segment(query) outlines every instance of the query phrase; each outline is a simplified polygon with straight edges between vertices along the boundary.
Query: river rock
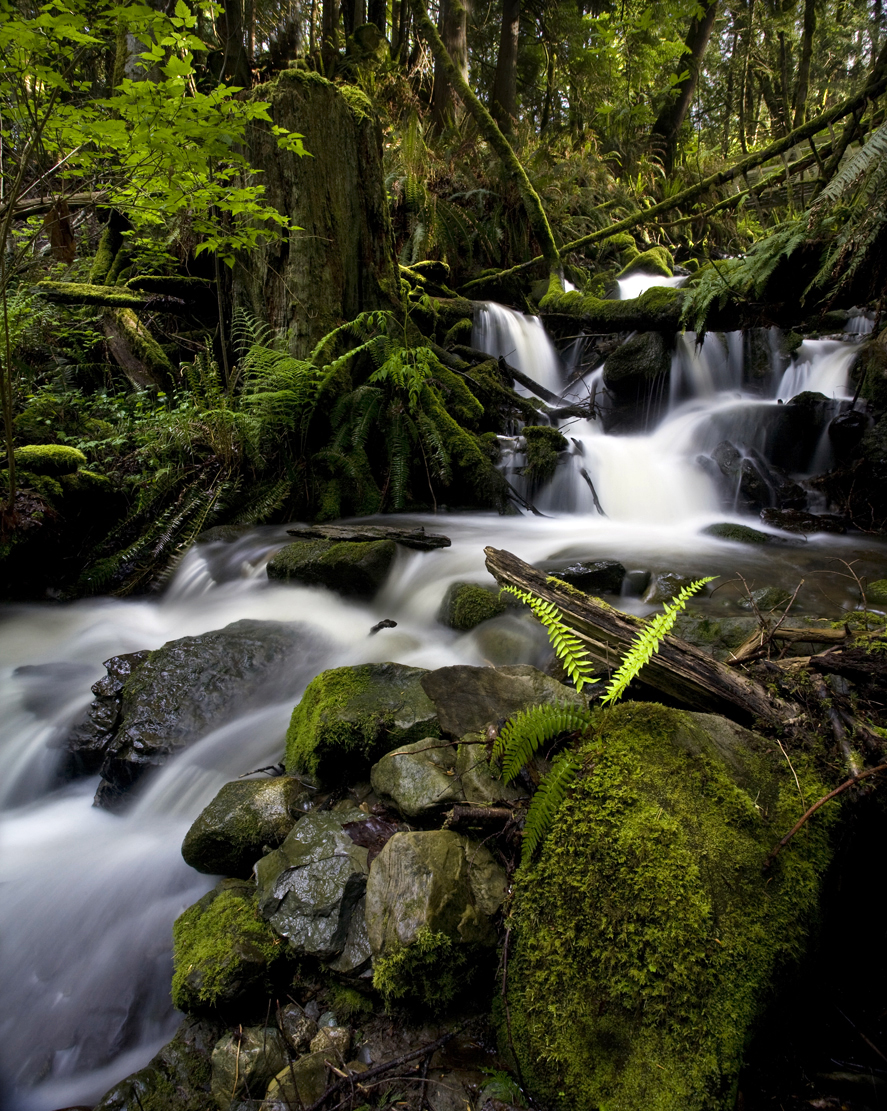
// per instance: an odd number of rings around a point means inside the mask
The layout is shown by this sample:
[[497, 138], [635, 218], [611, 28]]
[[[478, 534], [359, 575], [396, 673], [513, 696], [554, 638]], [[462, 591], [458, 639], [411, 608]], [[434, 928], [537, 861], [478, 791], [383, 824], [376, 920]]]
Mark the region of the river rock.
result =
[[756, 609], [762, 613], [778, 609], [783, 611], [791, 600], [791, 593], [778, 587], [766, 587], [757, 590], [751, 591], [749, 596], [741, 598], [737, 604], [744, 609]]
[[295, 1004], [289, 1004], [279, 1011], [279, 1021], [282, 1032], [293, 1052], [300, 1054], [308, 1050], [311, 1041], [317, 1032], [317, 1024], [312, 1018], [308, 1016], [303, 1008]]
[[[323, 960], [334, 960], [345, 948], [353, 915], [365, 891], [368, 870], [367, 849], [356, 844], [342, 828], [343, 824], [363, 817], [363, 812], [355, 810], [332, 813], [317, 811], [308, 814], [298, 822], [279, 848], [261, 859], [256, 866], [259, 911], [278, 934], [288, 940], [291, 950]], [[352, 971], [368, 963], [370, 955], [368, 947], [365, 952], [352, 954]]]
[[439, 739], [425, 738], [412, 745], [404, 746], [385, 756], [371, 768], [371, 783], [381, 802], [394, 807], [406, 818], [426, 817], [440, 813], [444, 809], [464, 800], [462, 785], [456, 774], [456, 750], [451, 746], [442, 744]]
[[500, 778], [492, 776], [489, 769], [488, 748], [485, 735], [477, 734], [467, 736], [457, 747], [455, 774], [461, 786], [465, 802], [473, 805], [484, 806], [518, 800], [525, 793], [513, 785], [505, 784]]
[[188, 1012], [215, 1010], [230, 1015], [236, 1010], [239, 1018], [253, 1005], [266, 999], [286, 961], [286, 951], [272, 931], [258, 915], [255, 887], [247, 881], [227, 879], [180, 915], [173, 925], [173, 966], [172, 996], [176, 1008]]
[[[148, 654], [126, 678], [109, 670], [108, 682], [99, 697], [104, 700], [110, 722], [114, 710], [107, 698], [117, 698], [114, 689], [123, 677], [118, 718], [103, 746], [102, 780], [96, 793], [96, 805], [118, 810], [127, 791], [141, 779], [145, 772], [166, 762], [170, 755], [187, 747], [230, 718], [232, 714], [263, 703], [274, 684], [289, 673], [295, 660], [306, 664], [319, 649], [316, 633], [298, 625], [242, 619], [220, 630], [168, 642], [161, 648]], [[87, 743], [93, 760], [97, 735], [90, 732]], [[72, 754], [76, 756], [76, 740], [71, 741]]]
[[63, 746], [68, 752], [64, 770], [71, 776], [95, 774], [101, 766], [108, 746], [120, 725], [123, 690], [128, 677], [142, 665], [151, 653], [146, 650], [112, 657], [102, 663], [108, 674], [90, 687], [96, 697], [89, 707], [84, 720], [74, 727]]
[[[663, 603], [669, 603], [684, 589], [703, 576], [690, 576], [677, 572], [662, 572], [652, 576], [650, 583], [642, 599], [646, 604]], [[696, 596], [703, 596], [709, 592], [708, 587], [704, 586], [697, 592]]]
[[496, 588], [465, 582], [454, 582], [448, 589], [445, 595], [437, 618], [441, 624], [459, 631], [469, 631], [488, 619], [501, 615], [508, 607], [508, 603]]
[[206, 874], [248, 877], [256, 860], [266, 851], [266, 846], [273, 848], [279, 846], [303, 811], [297, 804], [305, 789], [296, 777], [282, 776], [266, 780], [241, 780], [227, 783], [200, 814], [187, 833], [182, 846], [182, 856], [191, 867]]
[[319, 539], [296, 541], [286, 546], [274, 555], [267, 565], [268, 578], [274, 580], [295, 581], [310, 585], [319, 585], [346, 596], [373, 597], [387, 577], [396, 554], [396, 545], [391, 539], [365, 542], [339, 542]]
[[736, 543], [753, 544], [765, 544], [773, 542], [777, 539], [771, 535], [745, 525], [732, 522], [720, 522], [707, 526], [701, 530], [701, 534]]
[[284, 1040], [276, 1027], [258, 1026], [242, 1028], [225, 1036], [217, 1044], [212, 1053], [211, 1093], [220, 1111], [227, 1111], [238, 1096], [264, 1092], [272, 1079], [287, 1065], [288, 1057]]
[[305, 1108], [311, 1106], [322, 1096], [328, 1085], [329, 1066], [325, 1063], [329, 1054], [322, 1052], [312, 1052], [282, 1069], [270, 1082], [259, 1111], [292, 1111], [296, 1108]]
[[212, 1052], [223, 1032], [222, 1024], [214, 1021], [188, 1017], [180, 1025], [173, 1039], [162, 1048], [146, 1066], [115, 1085], [95, 1106], [94, 1111], [144, 1111], [170, 1107], [170, 1093], [175, 1092], [176, 1108], [204, 1108], [211, 1105], [210, 1084]]
[[762, 510], [760, 517], [763, 523], [787, 532], [802, 534], [825, 532], [842, 534], [846, 532], [847, 523], [846, 519], [836, 514], [814, 514], [792, 509], [770, 509]]
[[446, 1006], [473, 977], [483, 950], [493, 950], [497, 935], [490, 918], [505, 901], [506, 875], [485, 846], [451, 831], [398, 833], [391, 838], [373, 865], [367, 885], [366, 920], [374, 962], [374, 983], [388, 1000], [409, 999], [434, 1007]]
[[[768, 872], [762, 866], [779, 833], [790, 829], [802, 810], [798, 787], [806, 800], [821, 797], [829, 788], [819, 777], [815, 755], [792, 750], [791, 766], [777, 745], [715, 715], [690, 714], [649, 703], [627, 703], [614, 707], [579, 753], [582, 767], [536, 857], [518, 871], [512, 902], [508, 993], [510, 1029], [520, 1032], [510, 1043], [541, 1104], [574, 1111], [596, 1107], [645, 1108], [654, 1092], [659, 1111], [694, 1111], [731, 1106], [749, 1035], [770, 993], [774, 972], [802, 956], [831, 852], [829, 832], [839, 808], [808, 824]], [[570, 1015], [569, 1022], [553, 1021], [554, 1015]], [[504, 1014], [499, 1033], [507, 1038]]]
[[555, 576], [582, 591], [589, 594], [619, 594], [626, 574], [626, 569], [620, 562], [611, 560], [601, 560], [572, 564], [565, 568], [551, 571]]
[[872, 424], [872, 417], [858, 410], [851, 409], [837, 415], [829, 422], [827, 430], [829, 439], [836, 458], [839, 463], [843, 463], [857, 456], [864, 436]]
[[322, 782], [334, 785], [367, 777], [372, 764], [386, 752], [428, 736], [438, 736], [440, 731], [436, 710], [421, 683], [428, 671], [393, 663], [382, 663], [338, 668], [323, 672], [310, 683], [293, 713], [286, 740], [286, 767], [291, 773], [312, 775]]
[[605, 385], [618, 399], [632, 402], [648, 395], [656, 382], [669, 374], [671, 359], [663, 337], [660, 332], [641, 332], [631, 337], [609, 356], [604, 364], [603, 379]]
[[529, 665], [513, 665], [494, 668], [457, 665], [423, 673], [422, 686], [437, 711], [440, 727], [445, 734], [458, 738], [470, 733], [482, 733], [488, 724], [498, 722], [531, 705], [563, 703], [580, 706], [587, 705], [582, 695]]
[[310, 1052], [319, 1052], [325, 1054], [329, 1057], [337, 1058], [343, 1063], [347, 1061], [350, 1053], [352, 1035], [350, 1028], [339, 1026], [322, 1026], [310, 1042]]

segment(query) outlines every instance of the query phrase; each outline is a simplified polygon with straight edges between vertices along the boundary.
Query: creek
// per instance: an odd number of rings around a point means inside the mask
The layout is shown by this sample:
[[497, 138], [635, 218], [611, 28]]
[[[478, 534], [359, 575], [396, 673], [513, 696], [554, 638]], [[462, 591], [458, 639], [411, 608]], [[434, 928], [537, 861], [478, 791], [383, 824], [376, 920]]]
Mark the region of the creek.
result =
[[[280, 760], [289, 714], [312, 676], [330, 666], [389, 660], [429, 668], [453, 664], [545, 663], [546, 637], [527, 618], [510, 612], [461, 635], [435, 621], [446, 588], [454, 581], [489, 582], [482, 549], [490, 543], [540, 567], [557, 569], [577, 560], [618, 559], [630, 571], [719, 575], [722, 586], [701, 603], [720, 616], [741, 612], [737, 572], [752, 586], [804, 587], [797, 597], [800, 611], [836, 617], [860, 601], [852, 575], [883, 577], [885, 544], [863, 536], [816, 534], [783, 546], [737, 544], [701, 533], [712, 522], [749, 522], [705, 460], [726, 439], [747, 456], [775, 460], [799, 480], [830, 465], [830, 446], [824, 434], [800, 456], [785, 440], [783, 403], [805, 389], [832, 398], [835, 413], [849, 402], [848, 375], [855, 353], [853, 337], [804, 341], [790, 360], [780, 355], [775, 334], [756, 339], [770, 354], [768, 366], [750, 368], [749, 337], [709, 335], [699, 348], [688, 333], [676, 341], [668, 390], [646, 414], [643, 431], [607, 435], [603, 418], [560, 422], [570, 444], [549, 484], [532, 490], [519, 473], [526, 449], [519, 434], [504, 439], [503, 466], [510, 480], [543, 516], [446, 512], [397, 520], [450, 536], [453, 546], [428, 553], [401, 550], [387, 584], [372, 602], [349, 601], [322, 589], [269, 583], [265, 563], [288, 539], [285, 525], [255, 529], [235, 541], [203, 543], [188, 551], [163, 594], [134, 600], [92, 599], [71, 603], [7, 606], [0, 624], [2, 807], [0, 1021], [1, 1104], [12, 1111], [38, 1111], [93, 1102], [122, 1076], [142, 1066], [173, 1033], [179, 1019], [169, 1004], [171, 925], [177, 915], [213, 885], [182, 862], [179, 848], [188, 826], [227, 780]], [[107, 658], [222, 627], [243, 618], [299, 622], [305, 629], [301, 661], [269, 694], [264, 705], [232, 719], [164, 766], [122, 817], [91, 808], [97, 778], [58, 783], [58, 744], [84, 712]], [[581, 343], [559, 358], [539, 322], [490, 304], [479, 314], [473, 344], [512, 362], [549, 390], [572, 401], [602, 395], [600, 368], [583, 369]], [[625, 594], [619, 604], [639, 614], [652, 612], [638, 595]], [[370, 628], [385, 617], [398, 624], [371, 637]], [[597, 512], [586, 472], [607, 516]], [[825, 508], [811, 490], [809, 508]], [[867, 322], [859, 317], [851, 329], [862, 333]]]

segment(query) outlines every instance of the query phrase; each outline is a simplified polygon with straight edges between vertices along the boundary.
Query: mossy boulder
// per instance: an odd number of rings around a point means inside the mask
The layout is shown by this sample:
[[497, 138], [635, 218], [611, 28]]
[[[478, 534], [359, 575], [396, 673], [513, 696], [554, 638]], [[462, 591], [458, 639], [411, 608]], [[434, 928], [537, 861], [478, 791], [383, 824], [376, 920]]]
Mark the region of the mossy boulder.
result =
[[636, 273], [647, 273], [669, 278], [673, 276], [674, 262], [671, 254], [664, 246], [655, 246], [637, 254], [627, 264], [618, 275], [620, 279]]
[[388, 574], [396, 554], [396, 544], [389, 540], [349, 543], [338, 543], [325, 540], [299, 540], [288, 545], [275, 554], [267, 565], [268, 579], [299, 582], [309, 585], [320, 585], [344, 595], [371, 597], [378, 591]]
[[526, 447], [527, 461], [522, 473], [536, 485], [541, 484], [552, 478], [561, 453], [568, 448], [568, 441], [558, 429], [550, 426], [539, 426], [527, 425], [523, 430]]
[[772, 542], [774, 538], [770, 535], [746, 525], [730, 522], [720, 522], [705, 527], [702, 531], [703, 535], [709, 536], [722, 540], [737, 543], [761, 545]]
[[276, 848], [285, 838], [304, 810], [297, 804], [306, 791], [298, 779], [287, 775], [267, 780], [239, 780], [226, 784], [201, 813], [189, 829], [182, 846], [182, 856], [191, 867], [206, 874], [249, 878], [255, 862], [267, 851], [267, 847]]
[[63, 475], [72, 475], [87, 464], [86, 456], [77, 449], [66, 445], [54, 444], [31, 444], [15, 449], [14, 455], [17, 467], [37, 475], [44, 475], [56, 478]]
[[878, 605], [882, 605], [887, 604], [887, 579], [879, 579], [869, 584], [866, 589], [866, 597], [869, 602]]
[[295, 1108], [306, 1108], [311, 1106], [321, 1098], [328, 1085], [329, 1067], [326, 1062], [331, 1056], [329, 1051], [315, 1051], [302, 1056], [298, 1060], [282, 1069], [269, 1083], [260, 1111], [288, 1111]]
[[388, 662], [338, 668], [323, 672], [311, 682], [293, 712], [286, 740], [286, 766], [290, 774], [307, 774], [329, 784], [339, 784], [367, 777], [371, 765], [386, 752], [428, 736], [440, 736], [440, 729], [435, 708], [421, 684], [425, 670]]
[[374, 963], [373, 983], [389, 1003], [399, 1000], [422, 1004], [437, 1012], [462, 992], [482, 967], [491, 973], [495, 966], [496, 932], [490, 920], [505, 900], [506, 876], [486, 847], [452, 831], [395, 833], [374, 862], [367, 885], [366, 921]]
[[228, 1017], [236, 1011], [240, 1015], [263, 1002], [271, 992], [284, 963], [286, 948], [259, 914], [255, 888], [250, 882], [226, 879], [180, 915], [173, 925], [173, 949], [174, 971], [172, 985], [173, 1002], [178, 1009], [188, 1012], [220, 1012]]
[[[652, 576], [642, 600], [648, 604], [661, 603], [668, 603], [683, 590], [701, 577], [678, 572], [663, 572]], [[708, 587], [703, 587], [697, 593], [697, 597], [709, 593]]]
[[861, 393], [869, 403], [873, 413], [880, 414], [887, 411], [887, 327], [874, 338], [869, 343], [864, 355], [860, 360], [855, 375], [863, 377]]
[[669, 374], [671, 359], [663, 336], [658, 332], [642, 332], [630, 338], [608, 357], [604, 365], [604, 384], [621, 400], [635, 400], [650, 393], [655, 383]]
[[210, 1104], [211, 1066], [212, 1051], [222, 1033], [222, 1025], [210, 1020], [188, 1017], [182, 1022], [173, 1039], [158, 1052], [146, 1066], [115, 1085], [95, 1106], [94, 1111], [172, 1111], [205, 1111]]
[[501, 615], [508, 608], [508, 604], [496, 588], [465, 582], [454, 582], [448, 589], [444, 597], [438, 616], [441, 624], [459, 631], [468, 631], [485, 621]]
[[653, 704], [625, 704], [602, 716], [596, 735], [580, 750], [581, 771], [537, 857], [519, 869], [514, 889], [508, 987], [510, 1033], [502, 1015], [503, 1044], [513, 1046], [526, 1079], [540, 1100], [559, 1111], [606, 1107], [610, 1111], [727, 1111], [735, 1106], [737, 1077], [745, 1048], [780, 968], [802, 956], [830, 854], [829, 828], [839, 808], [821, 812], [780, 856], [769, 875], [762, 870], [768, 852], [804, 811], [793, 769], [807, 802], [827, 792], [806, 755], [793, 751], [791, 769], [777, 745], [714, 715], [690, 714]]

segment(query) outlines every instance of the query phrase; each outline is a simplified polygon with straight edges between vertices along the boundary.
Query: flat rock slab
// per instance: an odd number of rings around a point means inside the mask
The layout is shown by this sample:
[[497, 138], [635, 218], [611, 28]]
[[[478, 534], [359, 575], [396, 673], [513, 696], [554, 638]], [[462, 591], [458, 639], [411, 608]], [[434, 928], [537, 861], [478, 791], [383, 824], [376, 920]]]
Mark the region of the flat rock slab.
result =
[[427, 534], [423, 527], [415, 529], [400, 529], [393, 526], [333, 526], [319, 525], [302, 528], [287, 529], [287, 534], [303, 539], [320, 539], [351, 543], [390, 540], [401, 544], [406, 547], [421, 550], [431, 550], [451, 546], [451, 539], [440, 534]]
[[567, 704], [585, 707], [586, 702], [582, 695], [529, 665], [512, 665], [495, 668], [454, 665], [425, 673], [422, 678], [422, 687], [435, 706], [442, 731], [454, 737], [483, 732], [487, 725], [509, 717], [518, 711], [537, 704]]
[[307, 585], [323, 586], [345, 596], [372, 597], [384, 583], [396, 554], [396, 544], [391, 540], [373, 540], [364, 543], [319, 539], [300, 540], [288, 545], [276, 553], [267, 565], [267, 577], [272, 580], [301, 582]]

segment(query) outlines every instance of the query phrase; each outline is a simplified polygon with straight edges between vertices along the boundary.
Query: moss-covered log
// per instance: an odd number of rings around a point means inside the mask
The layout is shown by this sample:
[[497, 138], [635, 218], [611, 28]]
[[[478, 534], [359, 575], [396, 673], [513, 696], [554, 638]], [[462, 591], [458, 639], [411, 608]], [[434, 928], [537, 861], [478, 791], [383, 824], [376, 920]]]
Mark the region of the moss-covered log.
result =
[[273, 123], [302, 133], [310, 156], [302, 157], [280, 150], [267, 125], [256, 124], [249, 133], [249, 158], [261, 173], [259, 180], [266, 190], [265, 199], [296, 226], [281, 238], [258, 247], [234, 269], [234, 302], [289, 335], [291, 353], [304, 358], [330, 330], [365, 311], [399, 307], [400, 285], [382, 170], [380, 124], [368, 99], [357, 88], [336, 86], [315, 73], [288, 69], [271, 82], [254, 90], [253, 96], [269, 103]]

